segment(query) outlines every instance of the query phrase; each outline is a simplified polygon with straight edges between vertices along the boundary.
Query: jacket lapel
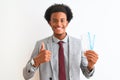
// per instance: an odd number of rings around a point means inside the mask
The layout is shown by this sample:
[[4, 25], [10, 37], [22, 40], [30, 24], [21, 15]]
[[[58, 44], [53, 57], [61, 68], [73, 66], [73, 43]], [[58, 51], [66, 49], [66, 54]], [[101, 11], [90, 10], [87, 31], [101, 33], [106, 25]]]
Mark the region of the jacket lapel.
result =
[[[53, 43], [52, 40], [52, 36], [48, 39], [47, 44], [47, 49], [51, 51], [52, 52], [53, 52], [52, 43]], [[54, 63], [53, 56], [55, 56], [51, 53], [52, 54], [51, 57], [50, 64], [51, 70], [52, 74], [51, 72], [51, 77], [53, 77], [53, 72], [54, 74], [53, 70], [54, 72]]]
[[[69, 37], [68, 41], [69, 40], [68, 42], [69, 46], [68, 50], [69, 48], [68, 52], [69, 50], [69, 57], [68, 55], [69, 59], [68, 57], [69, 67], [69, 78], [72, 74], [72, 62], [73, 64], [72, 60], [74, 59], [73, 52], [74, 54], [73, 45], [73, 41], [72, 37], [69, 36], [68, 39]], [[54, 74], [53, 76], [54, 72], [54, 69], [56, 65], [54, 64], [55, 62], [53, 61], [55, 61], [53, 57], [55, 56], [52, 54], [50, 62], [51, 70], [52, 74], [51, 72], [51, 75], [54, 79]], [[52, 53], [53, 51], [52, 45], [53, 41], [52, 43], [52, 37], [50, 37], [47, 42], [47, 49], [51, 51]]]
[[69, 77], [71, 77], [71, 70], [72, 72], [71, 68], [72, 70], [72, 66], [73, 54], [73, 46], [72, 48], [73, 44], [73, 41], [71, 37], [69, 37], [69, 61], [68, 59], [69, 63]]

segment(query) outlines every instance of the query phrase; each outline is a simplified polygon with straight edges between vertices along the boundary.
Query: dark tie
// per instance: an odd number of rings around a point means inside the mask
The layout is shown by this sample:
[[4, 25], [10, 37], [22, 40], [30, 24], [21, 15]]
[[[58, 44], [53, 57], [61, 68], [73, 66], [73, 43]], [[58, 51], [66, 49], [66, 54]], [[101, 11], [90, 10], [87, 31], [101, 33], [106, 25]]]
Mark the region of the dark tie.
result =
[[63, 41], [59, 41], [58, 43], [59, 45], [59, 80], [66, 80], [65, 67], [64, 52], [63, 45]]

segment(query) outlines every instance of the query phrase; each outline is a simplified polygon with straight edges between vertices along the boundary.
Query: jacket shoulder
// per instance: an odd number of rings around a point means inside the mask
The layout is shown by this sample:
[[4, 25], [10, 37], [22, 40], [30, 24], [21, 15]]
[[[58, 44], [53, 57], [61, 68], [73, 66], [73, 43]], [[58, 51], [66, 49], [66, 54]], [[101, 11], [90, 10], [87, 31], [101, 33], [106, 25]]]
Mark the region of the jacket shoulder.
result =
[[79, 42], [80, 44], [81, 40], [81, 39], [71, 36], [69, 36], [69, 38], [70, 40], [78, 43]]
[[45, 44], [52, 40], [52, 36], [48, 36], [50, 37], [47, 37], [37, 41], [37, 44], [41, 44], [43, 41]]

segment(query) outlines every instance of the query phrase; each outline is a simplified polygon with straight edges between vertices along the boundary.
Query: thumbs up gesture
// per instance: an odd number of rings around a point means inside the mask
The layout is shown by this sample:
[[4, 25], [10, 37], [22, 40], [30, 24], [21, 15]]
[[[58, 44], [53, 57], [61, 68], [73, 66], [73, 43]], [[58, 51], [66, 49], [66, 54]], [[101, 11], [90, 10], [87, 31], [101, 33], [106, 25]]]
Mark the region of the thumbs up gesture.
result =
[[35, 64], [33, 65], [36, 67], [37, 67], [42, 63], [50, 61], [51, 56], [51, 52], [50, 51], [45, 49], [45, 47], [44, 42], [42, 42], [39, 54], [33, 59]]

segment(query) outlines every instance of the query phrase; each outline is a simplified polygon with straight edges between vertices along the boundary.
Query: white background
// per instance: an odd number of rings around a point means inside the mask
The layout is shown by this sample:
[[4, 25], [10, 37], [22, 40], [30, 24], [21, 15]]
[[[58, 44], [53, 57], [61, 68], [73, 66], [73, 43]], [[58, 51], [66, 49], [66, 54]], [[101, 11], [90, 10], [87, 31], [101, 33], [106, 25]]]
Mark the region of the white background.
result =
[[[120, 80], [119, 74], [120, 70], [120, 46], [119, 48], [120, 42], [120, 35], [119, 37], [120, 31], [119, 29], [120, 25], [120, 1], [118, 0], [42, 0], [0, 0], [0, 80], [24, 80], [22, 73], [23, 68], [26, 64], [30, 57], [36, 41], [38, 40], [46, 37], [52, 35], [52, 31], [51, 29], [44, 18], [44, 13], [47, 8], [51, 5], [55, 3], [64, 3], [70, 6], [73, 12], [73, 16], [74, 16], [71, 22], [68, 26], [67, 30], [68, 34], [78, 38], [80, 38], [80, 35], [86, 34], [88, 32], [94, 33], [96, 36], [94, 50], [98, 53], [99, 57], [99, 59], [96, 65], [96, 70], [94, 76], [90, 79], [88, 80]], [[81, 80], [87, 80], [82, 74], [81, 76]], [[31, 79], [34, 80], [36, 79]]]

